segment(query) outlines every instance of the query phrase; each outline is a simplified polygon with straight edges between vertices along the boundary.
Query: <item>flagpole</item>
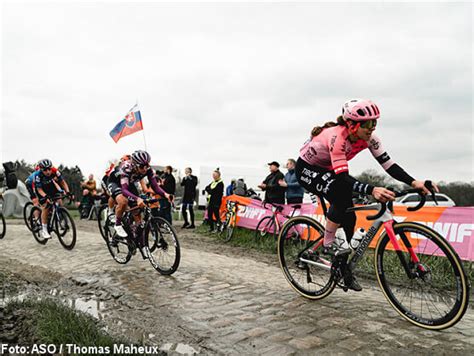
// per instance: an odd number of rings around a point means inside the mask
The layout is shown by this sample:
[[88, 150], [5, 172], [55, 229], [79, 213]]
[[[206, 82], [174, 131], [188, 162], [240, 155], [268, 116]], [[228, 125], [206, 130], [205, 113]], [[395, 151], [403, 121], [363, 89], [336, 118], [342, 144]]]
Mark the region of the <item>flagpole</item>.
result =
[[[147, 151], [148, 152], [146, 140], [145, 133], [143, 126], [143, 120], [141, 120], [142, 126], [142, 131], [144, 143], [145, 151]], [[138, 106], [138, 97], [136, 100], [136, 106]]]

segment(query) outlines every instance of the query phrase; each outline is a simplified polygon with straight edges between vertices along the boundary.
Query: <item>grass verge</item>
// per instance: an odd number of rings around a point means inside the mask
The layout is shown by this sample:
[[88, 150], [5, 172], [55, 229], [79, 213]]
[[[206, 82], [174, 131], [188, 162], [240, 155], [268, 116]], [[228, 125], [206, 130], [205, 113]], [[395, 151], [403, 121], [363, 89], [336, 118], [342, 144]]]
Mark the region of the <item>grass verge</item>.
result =
[[[10, 322], [14, 325], [9, 327], [11, 333], [17, 338], [16, 342], [24, 344], [40, 343], [57, 345], [69, 343], [81, 346], [92, 346], [113, 347], [114, 344], [125, 343], [125, 340], [118, 340], [109, 335], [101, 329], [97, 321], [88, 315], [74, 310], [64, 305], [49, 299], [38, 301], [30, 300], [20, 301], [13, 301], [7, 304], [4, 310], [5, 315], [9, 316]], [[0, 335], [2, 331], [0, 328]]]

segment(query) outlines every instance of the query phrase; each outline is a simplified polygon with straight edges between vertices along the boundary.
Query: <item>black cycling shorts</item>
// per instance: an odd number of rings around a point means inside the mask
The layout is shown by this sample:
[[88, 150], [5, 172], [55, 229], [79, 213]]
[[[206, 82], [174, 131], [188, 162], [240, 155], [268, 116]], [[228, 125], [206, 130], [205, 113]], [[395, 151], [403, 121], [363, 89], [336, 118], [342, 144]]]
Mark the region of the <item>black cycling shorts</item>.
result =
[[[121, 185], [109, 180], [107, 187], [108, 191], [110, 192], [110, 196], [114, 199], [116, 199], [118, 195], [122, 195], [122, 190]], [[135, 185], [136, 184], [130, 184], [129, 187], [129, 191], [133, 194], [139, 197], [139, 193]], [[135, 200], [129, 198], [128, 200], [130, 201], [134, 201]]]

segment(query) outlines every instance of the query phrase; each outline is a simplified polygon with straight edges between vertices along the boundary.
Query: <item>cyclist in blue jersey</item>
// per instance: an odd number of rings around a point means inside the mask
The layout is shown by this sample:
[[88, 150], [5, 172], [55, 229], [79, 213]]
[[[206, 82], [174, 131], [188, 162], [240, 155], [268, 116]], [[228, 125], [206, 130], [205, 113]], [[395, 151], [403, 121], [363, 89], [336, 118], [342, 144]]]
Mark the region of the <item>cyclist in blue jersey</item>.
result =
[[[66, 181], [63, 178], [59, 170], [53, 166], [52, 161], [48, 159], [44, 159], [38, 162], [39, 170], [34, 178], [34, 193], [38, 196], [40, 204], [42, 208], [41, 220], [42, 222], [42, 230], [41, 234], [44, 239], [49, 239], [51, 237], [48, 231], [47, 226], [49, 207], [48, 205], [52, 203], [52, 199], [56, 194], [64, 192], [69, 195], [69, 188]], [[59, 204], [62, 204], [61, 200]]]

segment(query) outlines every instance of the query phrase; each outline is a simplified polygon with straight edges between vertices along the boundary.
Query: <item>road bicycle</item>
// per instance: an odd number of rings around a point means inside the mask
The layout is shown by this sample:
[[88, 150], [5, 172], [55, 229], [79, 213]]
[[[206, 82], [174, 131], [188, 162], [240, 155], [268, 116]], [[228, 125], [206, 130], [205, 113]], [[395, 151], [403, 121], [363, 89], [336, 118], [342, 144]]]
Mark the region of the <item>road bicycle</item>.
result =
[[2, 211], [0, 211], [0, 239], [3, 239], [6, 233], [6, 224], [5, 219], [3, 215]]
[[[306, 216], [299, 216], [288, 220], [284, 225], [279, 236], [278, 245], [278, 254], [281, 268], [285, 277], [294, 290], [305, 297], [317, 300], [327, 297], [337, 286], [347, 291], [347, 287], [344, 283], [344, 277], [353, 271], [383, 224], [383, 230], [376, 244], [374, 252], [374, 266], [377, 281], [384, 295], [393, 308], [405, 319], [420, 327], [433, 330], [441, 330], [452, 326], [461, 320], [468, 306], [470, 285], [459, 256], [445, 238], [431, 228], [418, 223], [406, 221], [396, 222], [393, 218], [393, 202], [389, 203], [377, 203], [349, 208], [348, 211], [379, 210], [376, 214], [366, 218], [374, 221], [357, 248], [349, 255], [334, 257], [327, 256], [323, 252], [324, 227], [318, 221]], [[296, 242], [288, 243], [287, 233], [296, 226], [305, 226], [310, 230]], [[419, 189], [411, 189], [396, 193], [396, 197], [400, 197], [410, 193], [419, 193], [421, 200], [417, 207], [408, 207], [409, 211], [419, 210], [424, 204], [426, 199]], [[323, 212], [327, 211], [322, 198]]]
[[[284, 218], [288, 219], [292, 218], [297, 210], [301, 209], [301, 205], [293, 205], [292, 207], [293, 209], [290, 215], [283, 214], [283, 206], [271, 203], [263, 202], [264, 208], [267, 208], [267, 205], [271, 205], [272, 215], [263, 217], [258, 223], [255, 232], [255, 238], [256, 242], [259, 242], [268, 235], [269, 237], [273, 237], [276, 241], [277, 234], [281, 231], [282, 223], [280, 219]], [[296, 229], [292, 229], [292, 235], [298, 233]]]
[[[73, 220], [67, 209], [60, 204], [60, 200], [67, 198], [70, 204], [72, 200], [71, 195], [58, 194], [51, 198], [52, 202], [47, 204], [46, 208], [49, 210], [47, 229], [50, 234], [54, 233], [63, 247], [68, 250], [72, 250], [76, 243], [76, 228]], [[49, 239], [43, 238], [41, 233], [42, 229], [41, 213], [42, 209], [39, 207], [33, 206], [30, 211], [28, 220], [29, 220], [32, 233], [37, 242], [43, 245], [47, 243]]]
[[[163, 218], [152, 216], [151, 207], [159, 199], [145, 199], [145, 207], [133, 207], [124, 212], [122, 219], [122, 226], [127, 233], [127, 237], [123, 238], [117, 235], [114, 228], [115, 223], [110, 220], [110, 216], [106, 217], [103, 227], [105, 235], [105, 240], [109, 251], [111, 255], [117, 263], [124, 264], [128, 263], [132, 256], [136, 254], [136, 250], [143, 244], [145, 251], [144, 258], [148, 259], [153, 268], [163, 275], [172, 275], [177, 269], [180, 262], [180, 247], [177, 236], [177, 232], [171, 224]], [[142, 214], [143, 219], [140, 225], [135, 222], [134, 217], [135, 214]]]
[[237, 221], [237, 213], [239, 210], [239, 204], [237, 201], [233, 201], [227, 200], [226, 205], [226, 209], [221, 215], [221, 220], [220, 218], [221, 223], [218, 228], [219, 234], [224, 236], [224, 242], [228, 242], [232, 239], [233, 233], [235, 229]]

